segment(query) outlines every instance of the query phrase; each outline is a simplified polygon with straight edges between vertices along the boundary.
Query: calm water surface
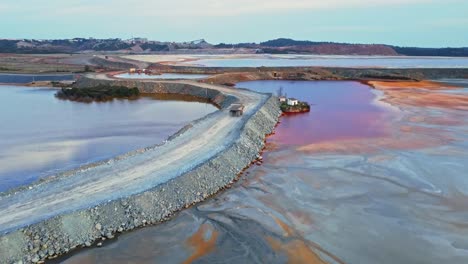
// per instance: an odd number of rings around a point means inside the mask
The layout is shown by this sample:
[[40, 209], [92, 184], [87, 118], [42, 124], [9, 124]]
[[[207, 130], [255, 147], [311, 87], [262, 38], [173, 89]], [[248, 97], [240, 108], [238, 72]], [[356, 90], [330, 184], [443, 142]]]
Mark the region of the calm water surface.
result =
[[36, 75], [30, 74], [4, 74], [0, 73], [0, 83], [16, 83], [14, 84], [29, 83], [35, 81], [73, 81], [76, 77], [72, 74], [53, 74], [49, 75], [45, 74]]
[[137, 74], [133, 74], [126, 73], [117, 75], [114, 76], [118, 78], [129, 79], [202, 79], [210, 76], [211, 75], [201, 74], [188, 74], [168, 73], [164, 73], [160, 75], [155, 75]]
[[281, 119], [281, 125], [276, 129], [277, 134], [275, 140], [282, 143], [294, 144], [299, 145], [307, 143], [314, 143], [328, 140], [361, 137], [374, 137], [381, 136], [384, 132], [382, 125], [382, 119], [385, 118], [385, 111], [374, 102], [376, 95], [370, 90], [368, 86], [356, 82], [334, 81], [310, 82], [312, 81], [252, 81], [250, 82], [239, 82], [237, 86], [261, 92], [278, 94], [282, 90], [284, 95], [308, 102], [311, 106], [311, 112], [307, 113], [288, 116]]
[[385, 56], [338, 56], [296, 55], [258, 55], [251, 58], [205, 58], [185, 63], [188, 64], [209, 67], [287, 67], [310, 66], [337, 67], [372, 67], [395, 68], [468, 68], [468, 57], [457, 58], [443, 57], [411, 57], [401, 56], [397, 57]]
[[54, 95], [56, 90], [41, 88], [34, 88], [11, 86], [0, 86], [0, 191], [31, 182], [45, 176], [64, 171], [86, 164], [110, 158], [130, 151], [160, 143], [191, 121], [202, 117], [216, 110], [214, 106], [205, 103], [162, 100], [146, 97], [136, 100], [115, 100], [111, 102], [87, 104], [56, 99]]

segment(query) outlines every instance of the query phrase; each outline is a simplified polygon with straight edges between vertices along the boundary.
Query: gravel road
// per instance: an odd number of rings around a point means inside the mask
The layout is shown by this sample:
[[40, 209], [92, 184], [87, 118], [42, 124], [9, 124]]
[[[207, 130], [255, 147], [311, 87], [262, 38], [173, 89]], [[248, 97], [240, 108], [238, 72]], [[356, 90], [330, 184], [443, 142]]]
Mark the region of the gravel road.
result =
[[65, 177], [21, 191], [13, 195], [0, 197], [0, 232], [16, 229], [68, 211], [72, 211], [92, 206], [110, 200], [141, 192], [171, 179], [189, 170], [220, 152], [230, 142], [237, 136], [245, 118], [253, 113], [266, 96], [253, 92], [187, 81], [178, 82], [218, 90], [236, 97], [247, 106], [244, 118], [232, 118], [226, 109], [217, 112], [195, 124], [192, 128], [173, 140], [143, 153], [128, 156], [118, 160], [112, 160], [106, 163], [79, 171], [72, 175]]

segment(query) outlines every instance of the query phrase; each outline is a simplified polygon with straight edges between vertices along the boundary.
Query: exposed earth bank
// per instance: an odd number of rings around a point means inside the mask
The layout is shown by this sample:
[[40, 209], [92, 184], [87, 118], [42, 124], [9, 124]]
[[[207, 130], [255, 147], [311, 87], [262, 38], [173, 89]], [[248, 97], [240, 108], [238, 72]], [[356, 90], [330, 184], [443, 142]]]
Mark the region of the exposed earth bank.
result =
[[468, 69], [459, 68], [449, 69], [432, 69], [428, 68], [408, 69], [372, 68], [353, 68], [331, 67], [261, 67], [257, 68], [241, 67], [232, 68], [216, 67], [169, 66], [158, 64], [152, 64], [149, 68], [155, 72], [174, 73], [203, 74], [210, 74], [214, 75], [204, 80], [208, 83], [232, 85], [238, 82], [260, 80], [358, 80], [420, 80], [443, 79], [464, 79], [468, 78]]
[[[106, 80], [101, 76], [100, 80], [84, 77], [77, 82], [76, 87], [93, 87], [99, 85], [113, 85], [136, 87], [143, 93], [165, 93], [189, 95], [208, 99], [222, 109], [192, 123], [171, 137], [163, 144], [130, 153], [92, 166], [61, 174], [29, 187], [0, 194], [0, 263], [39, 262], [59, 256], [77, 248], [91, 246], [100, 239], [110, 239], [119, 233], [166, 220], [175, 212], [207, 198], [233, 182], [239, 173], [256, 159], [263, 148], [265, 136], [272, 133], [280, 114], [277, 97], [244, 90], [190, 82], [118, 81]], [[245, 115], [240, 118], [230, 117], [227, 109], [230, 104], [239, 101], [246, 105]]]

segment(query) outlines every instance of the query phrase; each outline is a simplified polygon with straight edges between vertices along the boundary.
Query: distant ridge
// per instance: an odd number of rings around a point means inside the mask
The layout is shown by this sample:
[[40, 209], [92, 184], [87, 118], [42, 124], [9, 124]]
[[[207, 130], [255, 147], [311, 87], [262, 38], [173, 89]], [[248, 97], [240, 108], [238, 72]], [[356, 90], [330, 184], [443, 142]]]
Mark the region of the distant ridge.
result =
[[[296, 40], [285, 38], [277, 38], [279, 39], [270, 40], [263, 42], [260, 43], [261, 46], [275, 47], [296, 46], [310, 46], [327, 44], [331, 44], [333, 42], [322, 42], [306, 41]], [[341, 43], [334, 43], [337, 44], [343, 44]]]
[[0, 39], [0, 53], [24, 53], [28, 54], [41, 53], [73, 53], [96, 52], [107, 52], [141, 54], [150, 53], [207, 53], [228, 52], [278, 54], [307, 54], [330, 55], [372, 55], [395, 56], [401, 55], [412, 56], [436, 56], [459, 57], [468, 57], [468, 47], [460, 48], [431, 48], [403, 47], [381, 44], [358, 44], [327, 42], [319, 42], [303, 40], [296, 40], [285, 38], [280, 38], [259, 43], [248, 43], [228, 44], [222, 43], [215, 45], [208, 43], [203, 39], [187, 42], [167, 42], [153, 41], [142, 38], [136, 38], [125, 40], [115, 38], [113, 39], [76, 38], [72, 39], [39, 40], [29, 39]]
[[391, 46], [378, 44], [354, 44], [342, 43], [324, 42], [302, 41], [293, 40], [291, 39], [282, 38], [278, 39], [272, 40], [260, 43], [260, 48], [267, 53], [295, 53], [318, 54], [322, 54], [327, 55], [331, 54], [336, 55], [378, 55], [395, 56], [399, 55]]

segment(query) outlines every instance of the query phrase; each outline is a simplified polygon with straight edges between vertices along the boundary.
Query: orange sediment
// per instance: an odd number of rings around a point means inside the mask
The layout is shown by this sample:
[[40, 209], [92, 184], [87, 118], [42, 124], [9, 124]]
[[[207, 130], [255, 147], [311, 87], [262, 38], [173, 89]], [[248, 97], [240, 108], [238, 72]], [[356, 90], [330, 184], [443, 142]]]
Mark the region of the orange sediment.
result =
[[266, 237], [267, 240], [271, 247], [276, 251], [281, 251], [287, 254], [288, 259], [288, 263], [299, 263], [320, 264], [325, 264], [325, 262], [315, 253], [302, 241], [298, 240], [294, 240], [285, 244], [278, 241], [271, 237]]
[[424, 125], [454, 126], [465, 125], [465, 113], [451, 110], [468, 110], [468, 96], [461, 94], [457, 94], [445, 93], [444, 90], [454, 89], [458, 89], [458, 87], [444, 85], [440, 83], [427, 81], [415, 82], [405, 81], [401, 82], [391, 81], [369, 81], [368, 84], [385, 93], [383, 100], [395, 106], [410, 106], [419, 108], [428, 107], [435, 107], [447, 114], [442, 115], [434, 115], [427, 111], [404, 111], [403, 123], [392, 121], [384, 127], [389, 132], [380, 137], [372, 138], [352, 138], [328, 140], [312, 144], [303, 145], [297, 148], [300, 151], [316, 153], [329, 153], [352, 154], [374, 153], [382, 149], [395, 149], [399, 150], [418, 149], [440, 146], [457, 139], [445, 129], [440, 127], [429, 127]]
[[416, 128], [404, 126], [400, 128], [402, 133], [410, 133], [413, 135], [407, 135], [403, 137], [397, 135], [393, 136], [369, 139], [361, 138], [355, 139], [335, 140], [316, 143], [298, 147], [297, 150], [312, 153], [329, 153], [352, 154], [358, 154], [373, 153], [377, 152], [381, 149], [406, 150], [413, 149], [419, 149], [438, 146], [446, 144], [452, 140], [454, 140], [447, 135], [440, 134], [428, 135], [422, 135], [417, 133], [417, 130], [421, 130], [423, 128]]
[[266, 237], [266, 239], [272, 248], [272, 249], [276, 251], [285, 253], [288, 258], [288, 263], [299, 263], [322, 264], [328, 263], [322, 259], [313, 249], [315, 249], [320, 252], [332, 259], [337, 263], [344, 263], [339, 258], [328, 252], [322, 248], [318, 245], [309, 241], [302, 239], [294, 229], [281, 220], [273, 216], [273, 218], [277, 224], [284, 231], [283, 236], [286, 240], [286, 242], [283, 242], [270, 236]]
[[437, 82], [429, 81], [367, 81], [369, 82], [365, 82], [379, 89], [395, 89], [393, 90], [402, 89], [420, 89], [435, 90], [458, 89], [458, 87]]
[[435, 107], [451, 109], [468, 110], [468, 96], [460, 94], [452, 94], [441, 92], [444, 90], [450, 90], [459, 89], [459, 87], [451, 86], [436, 82], [426, 81], [417, 82], [403, 81], [393, 82], [387, 81], [370, 81], [366, 83], [379, 90], [383, 91], [385, 94], [385, 101], [395, 105], [405, 105], [423, 107]]
[[283, 236], [288, 237], [294, 235], [294, 230], [286, 224], [286, 223], [275, 217], [273, 217], [273, 218], [277, 224], [279, 226], [283, 229], [284, 233]]
[[162, 65], [171, 66], [184, 65], [184, 63], [191, 62], [193, 62], [199, 60], [198, 58], [182, 58], [184, 59], [169, 61], [171, 60], [165, 61], [163, 61], [157, 62]]
[[[197, 232], [192, 235], [187, 241], [188, 245], [194, 249], [194, 253], [187, 259], [182, 263], [188, 264], [208, 254], [213, 251], [216, 247], [216, 243], [218, 234], [216, 230], [214, 230], [209, 224], [204, 224], [200, 226]], [[206, 233], [212, 231], [207, 241], [206, 238]]]

